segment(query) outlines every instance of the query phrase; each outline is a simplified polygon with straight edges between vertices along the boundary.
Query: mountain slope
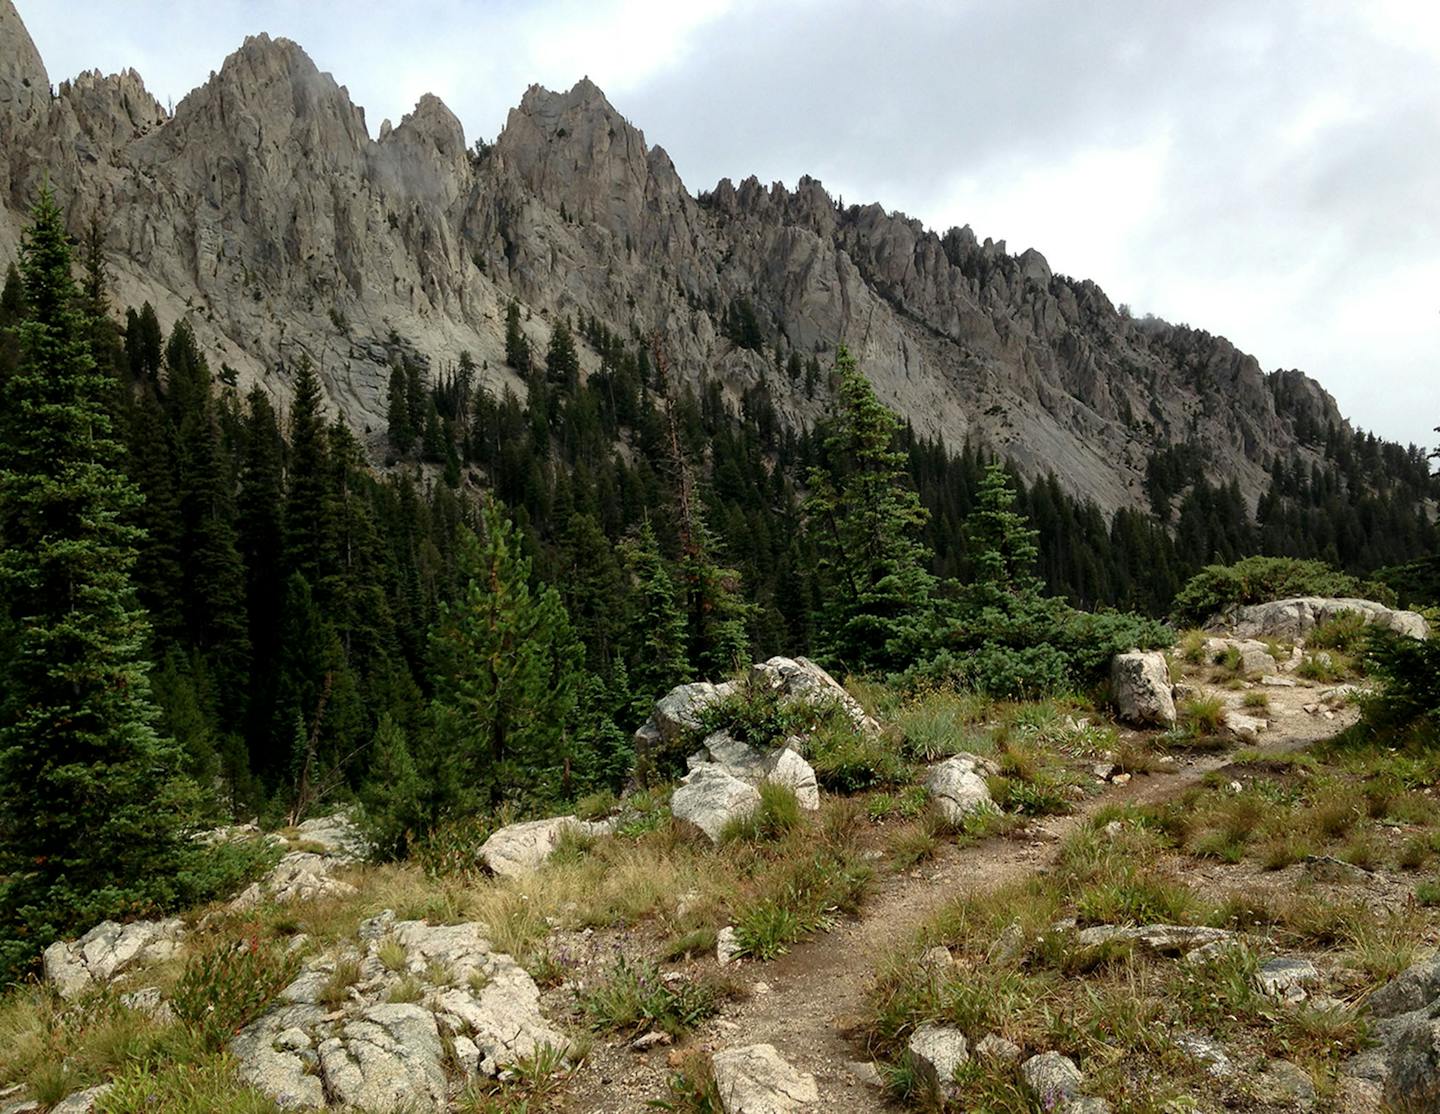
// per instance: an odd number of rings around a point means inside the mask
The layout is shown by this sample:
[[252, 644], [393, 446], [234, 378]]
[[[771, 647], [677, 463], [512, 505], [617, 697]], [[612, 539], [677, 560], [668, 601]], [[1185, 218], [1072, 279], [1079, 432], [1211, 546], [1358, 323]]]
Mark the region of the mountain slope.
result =
[[[1267, 463], [1301, 450], [1295, 427], [1344, 426], [1331, 397], [1299, 372], [1271, 375], [1220, 337], [1120, 313], [1095, 284], [1054, 275], [1037, 250], [1017, 255], [962, 228], [939, 235], [877, 205], [839, 209], [817, 181], [802, 179], [794, 190], [725, 181], [701, 196], [689, 194], [670, 162], [585, 79], [565, 93], [529, 88], [493, 146], [467, 147], [461, 124], [436, 97], [423, 97], [412, 114], [371, 138], [361, 109], [291, 41], [253, 36], [168, 116], [135, 74], [82, 74], [45, 97], [50, 79], [10, 0], [0, 2], [0, 266], [14, 256], [27, 205], [48, 176], [77, 234], [97, 219], [104, 227], [120, 304], [154, 303], [165, 326], [186, 314], [213, 361], [285, 398], [299, 357], [318, 365], [331, 401], [379, 455], [389, 364], [400, 348], [442, 365], [469, 351], [493, 385], [515, 381], [503, 368], [503, 308], [515, 297], [527, 308], [527, 327], [541, 343], [558, 315], [594, 315], [622, 334], [661, 330], [681, 378], [717, 377], [735, 394], [766, 376], [783, 415], [808, 422], [823, 405], [774, 367], [792, 354], [825, 360], [839, 338], [851, 345], [881, 396], [923, 433], [957, 445], [969, 438], [1005, 454], [1031, 475], [1052, 469], [1071, 491], [1108, 509], [1142, 504], [1146, 463], [1157, 448], [1184, 443], [1201, 448], [1211, 479], [1236, 480], [1252, 502], [1265, 490]], [[725, 335], [726, 313], [743, 303], [759, 330], [744, 348]]]

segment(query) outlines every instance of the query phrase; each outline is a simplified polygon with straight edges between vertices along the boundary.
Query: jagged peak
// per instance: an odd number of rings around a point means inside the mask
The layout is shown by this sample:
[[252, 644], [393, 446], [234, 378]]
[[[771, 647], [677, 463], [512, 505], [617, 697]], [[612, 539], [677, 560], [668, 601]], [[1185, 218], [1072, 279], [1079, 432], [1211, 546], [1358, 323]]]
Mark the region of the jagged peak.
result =
[[12, 0], [0, 0], [0, 111], [27, 112], [48, 101], [50, 96], [50, 79], [42, 58]]
[[466, 147], [463, 127], [459, 119], [439, 97], [432, 93], [424, 93], [412, 111], [404, 116], [398, 126], [390, 129], [388, 120], [381, 125], [380, 140], [384, 142], [420, 141], [432, 143], [437, 153], [446, 158], [453, 158], [464, 152]]

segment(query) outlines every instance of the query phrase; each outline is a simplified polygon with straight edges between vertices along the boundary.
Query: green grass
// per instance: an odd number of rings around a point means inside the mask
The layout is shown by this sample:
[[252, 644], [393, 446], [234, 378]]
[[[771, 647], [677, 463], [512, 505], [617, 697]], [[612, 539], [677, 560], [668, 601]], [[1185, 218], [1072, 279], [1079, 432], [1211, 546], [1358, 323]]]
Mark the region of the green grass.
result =
[[1215, 735], [1220, 731], [1223, 719], [1224, 703], [1219, 697], [1205, 697], [1195, 696], [1185, 700], [1178, 710], [1179, 724], [1185, 729], [1195, 735]]
[[592, 1029], [634, 1035], [656, 1029], [678, 1038], [717, 1012], [727, 989], [712, 981], [677, 980], [666, 982], [654, 964], [630, 961], [622, 955], [599, 983], [576, 991], [577, 1006]]
[[803, 821], [801, 809], [794, 790], [788, 786], [764, 781], [759, 788], [760, 801], [754, 809], [727, 822], [721, 832], [720, 839], [721, 844], [736, 841], [773, 841], [783, 838], [800, 827]]

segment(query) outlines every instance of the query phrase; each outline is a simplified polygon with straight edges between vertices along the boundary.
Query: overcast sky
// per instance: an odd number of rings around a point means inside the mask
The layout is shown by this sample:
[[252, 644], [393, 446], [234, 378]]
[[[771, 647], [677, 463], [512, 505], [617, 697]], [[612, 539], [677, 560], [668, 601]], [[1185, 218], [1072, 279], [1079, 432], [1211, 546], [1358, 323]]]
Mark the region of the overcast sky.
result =
[[964, 223], [1017, 251], [1036, 246], [1057, 271], [1098, 280], [1114, 301], [1226, 336], [1269, 369], [1298, 366], [1319, 378], [1356, 422], [1390, 438], [1433, 445], [1440, 418], [1440, 5], [1431, 0], [1114, 0], [1106, 4], [1056, 0], [765, 0], [518, 2], [431, 0], [365, 5], [348, 0], [16, 0], [55, 82], [86, 68], [137, 68], [160, 101], [179, 101], [253, 31], [293, 37], [364, 106], [373, 136], [383, 118], [399, 119], [425, 91], [438, 93], [461, 118], [469, 138], [494, 136], [530, 82], [563, 89], [587, 73], [652, 143], [666, 147], [693, 193], [725, 176], [791, 183], [808, 172], [848, 202], [878, 201], [941, 229]]

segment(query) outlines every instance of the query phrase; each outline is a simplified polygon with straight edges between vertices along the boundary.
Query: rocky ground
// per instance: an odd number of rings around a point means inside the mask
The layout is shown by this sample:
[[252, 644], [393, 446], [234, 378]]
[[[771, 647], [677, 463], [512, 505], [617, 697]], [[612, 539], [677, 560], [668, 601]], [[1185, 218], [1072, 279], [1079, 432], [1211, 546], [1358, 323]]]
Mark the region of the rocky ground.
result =
[[[636, 1112], [651, 1109], [740, 1112], [899, 1109], [1219, 1111], [1434, 1109], [1440, 1087], [1438, 887], [1429, 882], [1440, 841], [1434, 770], [1422, 760], [1332, 742], [1358, 716], [1343, 654], [1255, 633], [1188, 635], [1172, 653], [1117, 660], [1112, 693], [1127, 724], [1075, 705], [1006, 705], [943, 692], [903, 702], [862, 686], [858, 701], [805, 659], [776, 659], [725, 685], [688, 685], [661, 701], [640, 736], [648, 748], [694, 747], [676, 792], [496, 830], [473, 854], [487, 869], [429, 878], [411, 866], [373, 868], [343, 815], [268, 836], [279, 858], [268, 876], [225, 904], [167, 921], [103, 926], [46, 952], [45, 984], [12, 994], [0, 1011], [1, 1111], [333, 1109]], [[832, 789], [837, 771], [867, 764], [899, 781], [843, 796]], [[166, 1097], [165, 1057], [188, 1075], [184, 1102]], [[795, 705], [826, 709], [822, 716], [781, 716], [769, 736], [755, 724]], [[234, 828], [205, 838], [257, 838]]]

